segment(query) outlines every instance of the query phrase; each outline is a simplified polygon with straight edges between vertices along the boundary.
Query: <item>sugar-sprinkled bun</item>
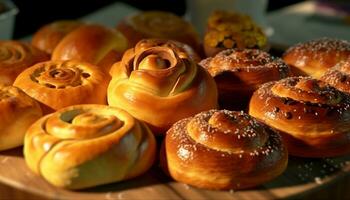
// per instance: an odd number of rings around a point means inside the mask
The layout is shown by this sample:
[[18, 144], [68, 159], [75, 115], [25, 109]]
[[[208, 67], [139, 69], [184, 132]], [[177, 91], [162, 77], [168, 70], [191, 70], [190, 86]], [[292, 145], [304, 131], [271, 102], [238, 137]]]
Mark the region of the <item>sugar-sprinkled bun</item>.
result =
[[319, 78], [330, 68], [335, 66], [339, 62], [347, 59], [350, 55], [350, 44], [348, 41], [335, 39], [325, 38], [313, 40], [304, 43], [300, 43], [289, 48], [283, 55], [283, 59], [287, 64], [291, 66], [293, 71], [295, 75], [307, 75], [311, 76], [315, 78]]
[[293, 77], [274, 82], [266, 83], [257, 90], [253, 95], [250, 102], [249, 113], [253, 116], [264, 122], [268, 125], [280, 131], [291, 155], [306, 157], [322, 157], [343, 155], [350, 152], [350, 96], [340, 91], [321, 81], [306, 77]]
[[214, 78], [218, 87], [219, 97], [219, 103], [222, 108], [233, 109], [244, 109], [248, 104], [250, 98], [254, 91], [262, 84], [271, 81], [279, 80], [288, 76], [290, 72], [289, 68], [280, 58], [275, 58], [263, 51], [255, 49], [236, 50], [232, 49], [227, 49], [219, 53], [212, 57], [202, 60], [199, 64], [209, 71], [209, 72]]
[[349, 93], [350, 93], [350, 56], [349, 59], [347, 61], [343, 61], [339, 63], [334, 67], [328, 70], [321, 78], [321, 80], [322, 80], [336, 88], [344, 92]]
[[181, 120], [176, 123], [168, 130], [162, 149], [161, 166], [169, 173], [171, 177], [178, 181], [201, 188], [210, 189], [241, 189], [253, 187], [271, 180], [279, 175], [285, 170], [287, 163], [288, 153], [282, 142], [281, 138], [278, 134], [262, 123], [250, 116], [242, 112], [223, 110], [212, 110], [203, 112], [192, 117]]

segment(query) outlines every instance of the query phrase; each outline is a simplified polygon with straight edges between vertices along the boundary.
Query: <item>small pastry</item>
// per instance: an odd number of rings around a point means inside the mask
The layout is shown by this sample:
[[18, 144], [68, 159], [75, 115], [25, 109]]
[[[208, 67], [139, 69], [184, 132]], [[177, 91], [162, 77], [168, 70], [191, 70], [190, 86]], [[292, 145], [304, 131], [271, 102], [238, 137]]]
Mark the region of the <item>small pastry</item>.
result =
[[291, 77], [275, 82], [269, 82], [260, 87], [253, 95], [250, 102], [249, 113], [266, 124], [280, 131], [291, 155], [303, 157], [326, 157], [344, 155], [350, 153], [350, 125], [349, 121], [350, 111], [350, 95], [342, 92], [319, 80], [313, 79], [309, 77]]
[[288, 160], [288, 153], [282, 142], [281, 137], [274, 131], [250, 116], [242, 112], [223, 110], [210, 110], [176, 122], [167, 132], [162, 149], [161, 155], [165, 155], [165, 159], [161, 159], [161, 165], [170, 176], [176, 180], [196, 187], [208, 189], [241, 189], [250, 188], [264, 183], [271, 180], [281, 174], [286, 168]]
[[342, 40], [325, 38], [321, 38], [303, 43], [300, 43], [291, 47], [285, 52], [283, 56], [283, 60], [290, 66], [294, 74], [299, 75], [307, 76], [311, 76], [315, 78], [320, 78], [329, 68], [333, 67], [338, 63], [345, 60], [350, 57], [350, 42]]
[[39, 105], [36, 101], [19, 89], [17, 87], [0, 84], [0, 147], [0, 151], [20, 146], [23, 144], [25, 132], [33, 122], [34, 122], [42, 116], [42, 112]]
[[33, 36], [32, 41], [31, 40], [32, 45], [45, 52], [51, 55], [52, 54], [54, 49], [61, 40], [68, 34], [83, 24], [84, 23], [74, 20], [59, 20], [61, 21], [56, 21], [46, 25], [40, 28]]
[[327, 71], [325, 73], [320, 79], [325, 82], [338, 89], [346, 93], [350, 93], [350, 58], [345, 61], [343, 61], [337, 64], [335, 67], [331, 68]]
[[52, 60], [78, 60], [91, 63], [96, 65], [101, 68], [104, 72], [108, 74], [111, 66], [116, 62], [120, 60], [123, 53], [126, 49], [128, 45], [126, 39], [121, 33], [116, 30], [99, 25], [90, 24], [88, 25], [83, 25], [77, 28], [62, 39], [60, 43], [56, 47], [53, 52], [52, 56]]
[[22, 42], [18, 41], [4, 40], [0, 40], [0, 84], [11, 85], [19, 74], [25, 69], [39, 62], [45, 61], [50, 59], [48, 55], [44, 52], [36, 48], [29, 44]]
[[201, 67], [196, 64], [185, 51], [180, 48], [173, 48], [168, 45], [153, 46], [148, 48], [141, 44], [147, 41], [141, 41], [136, 47], [126, 51], [121, 61], [115, 64], [112, 68], [112, 79], [108, 87], [108, 101], [109, 105], [125, 109], [131, 114], [138, 119], [147, 122], [155, 133], [162, 134], [175, 122], [181, 119], [208, 109], [216, 108], [217, 104], [217, 91], [215, 83], [211, 76]]
[[129, 179], [137, 176], [148, 170], [152, 165], [155, 157], [156, 145], [153, 134], [145, 124], [136, 120], [129, 114], [123, 110], [103, 105], [77, 105], [68, 107], [60, 110], [52, 114], [44, 116], [33, 124], [28, 130], [25, 137], [24, 152], [25, 161], [30, 169], [55, 186], [70, 189], [80, 189]]
[[220, 10], [215, 11], [209, 16], [207, 24], [207, 29], [204, 38], [204, 50], [207, 57], [213, 56], [219, 52], [225, 49], [237, 48], [240, 49], [252, 48], [266, 50], [268, 45], [267, 38], [261, 28], [252, 20], [250, 16], [242, 14], [235, 12]]
[[219, 103], [222, 108], [234, 110], [237, 109], [245, 109], [249, 102], [249, 100], [254, 91], [262, 84], [271, 81], [279, 80], [288, 76], [290, 72], [288, 67], [281, 59], [272, 57], [267, 53], [263, 51], [255, 49], [247, 49], [243, 50], [233, 49], [227, 49], [217, 54], [213, 57], [208, 58], [200, 62], [199, 65], [203, 66], [212, 76], [216, 82], [219, 94]]
[[106, 94], [109, 79], [106, 79], [105, 74], [95, 66], [91, 64], [78, 61], [48, 61], [46, 62], [39, 63], [27, 69], [20, 74], [15, 81], [13, 85], [20, 88], [29, 95], [41, 103], [44, 113], [49, 113], [62, 108], [72, 105], [88, 103], [99, 104], [106, 104]]
[[192, 25], [180, 17], [169, 12], [157, 11], [145, 11], [132, 15], [128, 16], [119, 22], [116, 29], [123, 33], [128, 40], [130, 48], [134, 47], [140, 39], [150, 38], [154, 38], [169, 39], [174, 40], [190, 45], [194, 50], [198, 52], [200, 47], [200, 41], [199, 36]]

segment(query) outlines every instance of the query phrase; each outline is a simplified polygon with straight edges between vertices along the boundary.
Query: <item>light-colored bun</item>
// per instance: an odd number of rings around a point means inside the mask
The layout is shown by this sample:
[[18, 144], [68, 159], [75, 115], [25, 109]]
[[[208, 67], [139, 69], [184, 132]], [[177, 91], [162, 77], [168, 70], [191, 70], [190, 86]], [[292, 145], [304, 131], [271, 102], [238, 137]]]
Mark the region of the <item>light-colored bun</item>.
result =
[[281, 81], [267, 83], [260, 87], [253, 95], [250, 102], [249, 113], [253, 116], [264, 122], [268, 125], [280, 131], [291, 155], [306, 157], [324, 157], [344, 155], [350, 153], [350, 125], [349, 121], [350, 111], [350, 96], [340, 91], [321, 81], [306, 77], [293, 77], [280, 80]]
[[42, 116], [42, 112], [39, 105], [36, 101], [26, 94], [21, 90], [15, 87], [11, 86], [6, 86], [0, 83], [0, 146], [0, 150], [4, 150], [20, 146], [23, 144], [25, 132], [33, 122], [34, 122]]
[[181, 120], [173, 125], [166, 135], [161, 155], [165, 156], [161, 163], [164, 168], [175, 180], [201, 188], [210, 189], [241, 189], [253, 187], [264, 183], [280, 175], [286, 168], [288, 160], [288, 154], [280, 136], [262, 123], [242, 112], [238, 112], [225, 110], [212, 110], [203, 112], [192, 117]]
[[44, 113], [49, 113], [62, 108], [72, 105], [87, 103], [100, 104], [106, 104], [106, 95], [108, 83], [109, 80], [104, 73], [95, 66], [91, 64], [78, 61], [46, 61], [48, 62], [39, 63], [27, 69], [20, 74], [15, 81], [13, 85], [20, 88], [29, 95], [41, 103]]
[[181, 119], [208, 109], [216, 108], [217, 104], [217, 91], [215, 83], [211, 76], [201, 67], [192, 60], [187, 53], [179, 48], [172, 48], [166, 45], [154, 46], [148, 48], [144, 48], [138, 44], [135, 48], [129, 49], [124, 55], [122, 61], [115, 64], [112, 68], [112, 79], [108, 87], [108, 101], [109, 105], [125, 109], [132, 115], [140, 120], [147, 122], [156, 133], [163, 133], [175, 122]]
[[48, 55], [44, 52], [40, 50], [29, 44], [22, 42], [18, 41], [4, 40], [0, 40], [0, 84], [12, 85], [17, 76], [24, 70], [29, 67], [39, 62], [45, 61], [50, 59]]
[[26, 162], [30, 169], [41, 176], [50, 183], [56, 186], [71, 189], [79, 189], [125, 180], [138, 176], [148, 170], [152, 165], [155, 157], [156, 145], [154, 137], [152, 133], [144, 123], [138, 121], [125, 111], [115, 108], [102, 105], [93, 105], [78, 105], [65, 108], [54, 113], [43, 117], [31, 126], [28, 130], [25, 137], [24, 154]]

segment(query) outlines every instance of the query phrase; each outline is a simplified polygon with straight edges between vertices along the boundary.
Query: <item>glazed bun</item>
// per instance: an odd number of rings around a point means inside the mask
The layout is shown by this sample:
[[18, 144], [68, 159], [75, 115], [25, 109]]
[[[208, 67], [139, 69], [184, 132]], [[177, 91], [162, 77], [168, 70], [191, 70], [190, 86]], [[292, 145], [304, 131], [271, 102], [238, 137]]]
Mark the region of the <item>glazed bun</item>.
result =
[[328, 70], [326, 72], [320, 79], [325, 82], [338, 89], [344, 92], [349, 93], [350, 93], [350, 56], [349, 59], [345, 61], [339, 62], [335, 67], [331, 68]]

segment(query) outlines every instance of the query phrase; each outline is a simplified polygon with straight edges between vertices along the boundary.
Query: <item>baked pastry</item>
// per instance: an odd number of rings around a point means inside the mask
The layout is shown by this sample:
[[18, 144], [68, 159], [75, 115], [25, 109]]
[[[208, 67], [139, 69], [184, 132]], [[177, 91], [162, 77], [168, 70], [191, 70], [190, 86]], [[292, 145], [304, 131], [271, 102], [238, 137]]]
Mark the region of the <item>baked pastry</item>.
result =
[[345, 61], [340, 62], [333, 67], [326, 71], [324, 75], [320, 78], [321, 80], [340, 90], [347, 93], [350, 93], [350, 56], [349, 59]]
[[213, 57], [210, 57], [200, 62], [199, 65], [203, 66], [214, 78], [216, 82], [219, 94], [219, 103], [222, 108], [234, 110], [237, 109], [245, 109], [249, 102], [249, 100], [254, 91], [262, 84], [271, 81], [279, 80], [288, 76], [290, 72], [289, 68], [281, 59], [272, 57], [267, 53], [263, 51], [255, 49], [246, 49], [242, 50], [236, 49], [227, 49], [217, 54]]
[[83, 24], [82, 22], [74, 20], [61, 20], [59, 21], [55, 21], [40, 28], [33, 36], [32, 41], [31, 40], [32, 45], [45, 52], [51, 55], [54, 49], [61, 40], [68, 34]]
[[280, 131], [291, 155], [306, 157], [325, 157], [342, 155], [350, 153], [350, 125], [349, 121], [350, 109], [350, 96], [319, 80], [313, 79], [309, 77], [291, 77], [275, 82], [269, 82], [260, 87], [253, 95], [250, 102], [249, 113], [250, 114], [270, 126]]
[[315, 78], [320, 78], [329, 68], [333, 67], [338, 63], [347, 59], [350, 55], [350, 43], [347, 41], [335, 39], [326, 38], [322, 38], [302, 43], [300, 43], [289, 48], [283, 55], [283, 59], [286, 63], [292, 67], [292, 70], [296, 75], [311, 76]]
[[24, 140], [24, 136], [26, 131], [30, 125], [42, 116], [42, 112], [39, 105], [36, 101], [19, 89], [17, 87], [0, 84], [0, 147], [0, 151], [17, 147], [22, 145]]
[[4, 40], [0, 40], [0, 84], [11, 85], [19, 74], [25, 69], [39, 62], [45, 61], [50, 59], [47, 54], [29, 44], [22, 42], [18, 41]]
[[128, 16], [119, 22], [116, 29], [123, 33], [128, 40], [130, 48], [134, 47], [140, 39], [150, 38], [154, 38], [169, 39], [174, 40], [190, 45], [194, 50], [198, 52], [200, 47], [200, 41], [199, 36], [192, 25], [178, 16], [169, 12], [159, 11], [145, 11]]
[[166, 158], [162, 160], [162, 166], [175, 180], [201, 188], [210, 189], [241, 189], [253, 187], [269, 181], [281, 174], [286, 168], [288, 160], [287, 148], [283, 145], [281, 137], [275, 132], [266, 126], [250, 116], [242, 112], [223, 110], [210, 110], [176, 122], [168, 131], [165, 138], [162, 153]]
[[44, 113], [49, 113], [62, 108], [72, 105], [88, 103], [99, 104], [106, 104], [106, 97], [108, 82], [108, 78], [106, 78], [104, 73], [95, 66], [91, 64], [73, 60], [71, 61], [50, 61], [39, 63], [27, 69], [20, 74], [15, 81], [13, 85], [20, 88], [29, 95], [41, 103]]
[[175, 122], [181, 119], [202, 111], [217, 107], [217, 91], [215, 83], [211, 76], [201, 67], [194, 62], [185, 51], [180, 48], [172, 48], [168, 45], [155, 46], [145, 49], [142, 41], [133, 48], [126, 51], [121, 61], [115, 64], [112, 68], [112, 79], [108, 87], [108, 101], [109, 105], [125, 109], [131, 114], [138, 119], [147, 122], [155, 133], [160, 134], [164, 133]]
[[125, 180], [138, 176], [148, 170], [152, 165], [155, 157], [156, 145], [153, 134], [145, 124], [136, 120], [129, 114], [123, 110], [103, 105], [77, 105], [68, 107], [60, 110], [54, 113], [43, 117], [32, 125], [28, 130], [25, 137], [24, 152], [25, 161], [30, 169], [41, 176], [50, 183], [56, 186], [71, 189], [79, 189]]
[[229, 49], [233, 48], [244, 49], [248, 48], [261, 49], [266, 50], [268, 46], [267, 38], [262, 29], [252, 20], [250, 16], [242, 14], [236, 12], [220, 10], [216, 10], [209, 16], [207, 24], [207, 28], [206, 32], [204, 36], [204, 42], [203, 44], [205, 53], [207, 57], [213, 56], [219, 52], [225, 49]]
[[52, 56], [52, 60], [69, 60], [73, 59], [91, 63], [96, 65], [100, 67], [104, 72], [108, 73], [112, 64], [120, 60], [123, 53], [127, 47], [127, 41], [125, 37], [119, 32], [113, 29], [105, 27], [100, 25], [92, 24], [84, 25], [77, 28], [66, 36], [61, 41], [54, 50]]

